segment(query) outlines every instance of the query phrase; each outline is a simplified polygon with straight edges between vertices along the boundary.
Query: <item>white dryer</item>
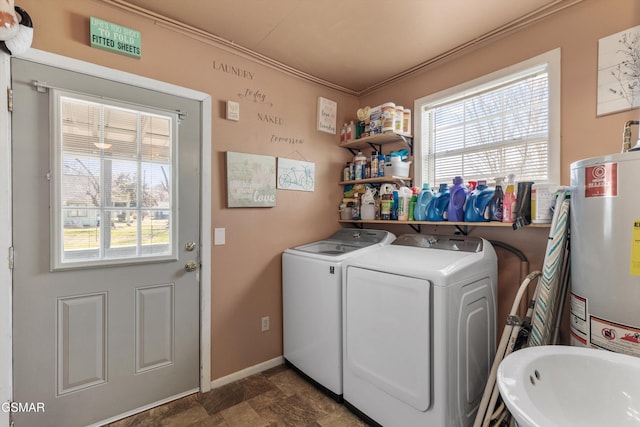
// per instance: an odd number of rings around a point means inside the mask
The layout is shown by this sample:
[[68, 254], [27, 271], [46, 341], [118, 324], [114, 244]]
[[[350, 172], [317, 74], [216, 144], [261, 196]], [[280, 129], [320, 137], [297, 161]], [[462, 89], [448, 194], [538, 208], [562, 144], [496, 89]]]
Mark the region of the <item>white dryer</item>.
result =
[[282, 259], [283, 285], [283, 325], [284, 357], [287, 362], [322, 388], [335, 399], [340, 402], [342, 395], [342, 264], [350, 257], [367, 252], [375, 247], [390, 244], [396, 237], [388, 231], [361, 229], [341, 229], [327, 239], [285, 250]]
[[472, 426], [495, 355], [496, 328], [497, 258], [491, 243], [481, 238], [462, 236], [428, 236], [420, 234], [401, 235], [393, 244], [347, 260], [343, 268], [343, 400], [351, 410], [386, 427], [435, 426]]

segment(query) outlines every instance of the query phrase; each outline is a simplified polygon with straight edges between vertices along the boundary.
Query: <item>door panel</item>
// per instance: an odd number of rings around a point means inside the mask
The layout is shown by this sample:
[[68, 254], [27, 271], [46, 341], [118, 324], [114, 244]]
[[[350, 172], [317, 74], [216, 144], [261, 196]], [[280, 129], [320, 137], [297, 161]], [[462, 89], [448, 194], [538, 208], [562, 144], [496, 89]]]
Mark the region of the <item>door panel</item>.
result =
[[[14, 107], [12, 117], [14, 249], [13, 304], [14, 400], [18, 402], [44, 402], [45, 413], [15, 413], [15, 426], [81, 426], [101, 421], [165, 399], [197, 390], [199, 383], [199, 271], [187, 272], [184, 267], [189, 260], [199, 264], [199, 252], [185, 249], [186, 241], [198, 242], [200, 197], [199, 181], [201, 112], [199, 102], [13, 58], [11, 67]], [[45, 82], [51, 87], [163, 110], [184, 113], [178, 125], [176, 190], [177, 196], [173, 214], [177, 216], [177, 259], [74, 269], [52, 270], [51, 243], [51, 197], [55, 197], [51, 179], [50, 91], [37, 89], [33, 81]]]
[[106, 379], [106, 324], [105, 320], [106, 310], [106, 293], [94, 295], [86, 295], [67, 298], [59, 298], [57, 302], [57, 353], [56, 370], [58, 379], [57, 394], [61, 395], [104, 383]]

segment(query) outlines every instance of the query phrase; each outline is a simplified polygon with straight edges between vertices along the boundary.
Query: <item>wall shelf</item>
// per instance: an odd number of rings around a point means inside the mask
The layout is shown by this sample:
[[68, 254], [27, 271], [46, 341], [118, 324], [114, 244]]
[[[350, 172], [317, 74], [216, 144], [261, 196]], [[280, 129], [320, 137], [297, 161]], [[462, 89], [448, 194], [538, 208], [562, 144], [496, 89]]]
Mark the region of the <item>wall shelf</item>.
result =
[[380, 152], [383, 145], [399, 142], [404, 142], [410, 149], [411, 156], [413, 153], [413, 136], [392, 132], [383, 133], [361, 138], [346, 142], [339, 143], [340, 147], [348, 149], [355, 154], [353, 149], [371, 148]]
[[[444, 226], [455, 226], [461, 233], [466, 235], [469, 227], [489, 227], [512, 228], [514, 224], [491, 221], [493, 222], [460, 222], [438, 221], [417, 221], [381, 220], [344, 220], [340, 219], [339, 223], [350, 223], [359, 228], [363, 228], [365, 224], [373, 224], [408, 225], [413, 228], [415, 232], [421, 232], [421, 225]], [[551, 224], [547, 223], [541, 224], [536, 224], [532, 223], [522, 228], [550, 228]]]
[[406, 181], [412, 181], [412, 178], [408, 177], [388, 176], [384, 176], [382, 177], [371, 178], [356, 180], [341, 181], [337, 184], [342, 185], [360, 184], [369, 183], [377, 183], [394, 182], [398, 182], [402, 183]]

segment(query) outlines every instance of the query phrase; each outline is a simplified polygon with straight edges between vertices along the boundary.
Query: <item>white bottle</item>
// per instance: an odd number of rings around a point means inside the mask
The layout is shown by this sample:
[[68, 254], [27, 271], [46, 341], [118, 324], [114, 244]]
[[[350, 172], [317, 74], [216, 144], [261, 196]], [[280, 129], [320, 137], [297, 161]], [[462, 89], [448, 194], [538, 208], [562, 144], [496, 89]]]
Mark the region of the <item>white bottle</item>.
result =
[[407, 135], [411, 135], [411, 111], [409, 108], [405, 108], [403, 113], [403, 133]]
[[355, 140], [355, 126], [354, 121], [349, 121], [351, 122], [347, 125], [346, 136], [346, 141], [352, 141], [354, 138]]
[[395, 110], [394, 127], [394, 132], [397, 133], [403, 133], [404, 125], [404, 107], [402, 106], [397, 105]]
[[365, 178], [365, 172], [367, 160], [366, 155], [365, 157], [361, 151], [360, 150], [354, 158], [355, 176], [355, 180], [360, 180]]
[[346, 137], [347, 125], [348, 124], [344, 123], [341, 128], [340, 133], [340, 142], [342, 143], [346, 142]]

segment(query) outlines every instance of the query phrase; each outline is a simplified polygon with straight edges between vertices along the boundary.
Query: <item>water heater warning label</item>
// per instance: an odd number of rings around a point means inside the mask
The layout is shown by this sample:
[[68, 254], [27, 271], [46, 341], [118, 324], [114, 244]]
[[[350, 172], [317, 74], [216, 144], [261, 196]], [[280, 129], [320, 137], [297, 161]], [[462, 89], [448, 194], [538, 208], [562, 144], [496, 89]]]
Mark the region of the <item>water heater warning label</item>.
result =
[[640, 219], [636, 219], [633, 221], [632, 234], [631, 250], [630, 261], [630, 275], [640, 276]]
[[618, 182], [617, 163], [606, 163], [604, 164], [596, 165], [585, 168], [585, 197], [608, 197], [617, 196], [618, 192]]
[[612, 322], [594, 316], [590, 316], [590, 343], [597, 347], [616, 352], [636, 356], [640, 356], [640, 329]]
[[573, 336], [582, 343], [586, 345], [588, 335], [587, 312], [587, 303], [586, 299], [571, 292], [570, 309], [570, 331]]

